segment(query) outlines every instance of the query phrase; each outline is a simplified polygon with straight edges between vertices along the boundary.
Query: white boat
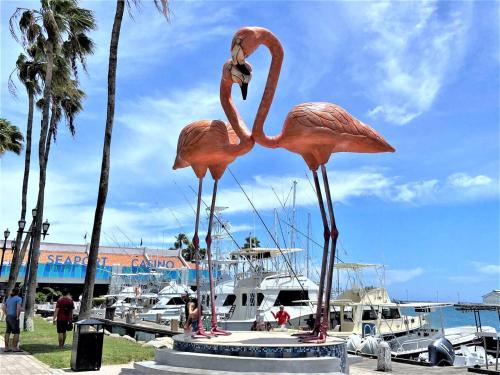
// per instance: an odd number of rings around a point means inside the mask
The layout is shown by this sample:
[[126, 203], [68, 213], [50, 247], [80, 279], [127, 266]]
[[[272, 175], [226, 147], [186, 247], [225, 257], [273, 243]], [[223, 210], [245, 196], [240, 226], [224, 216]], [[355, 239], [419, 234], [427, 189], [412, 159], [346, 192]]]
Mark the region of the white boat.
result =
[[[427, 353], [429, 345], [439, 338], [444, 337], [449, 340], [453, 347], [457, 348], [464, 345], [472, 343], [477, 340], [477, 331], [475, 326], [459, 326], [461, 327], [446, 328], [439, 330], [423, 329], [416, 333], [411, 335], [397, 338], [390, 341], [389, 342], [393, 356], [402, 357], [417, 357], [423, 353]], [[494, 327], [486, 326], [482, 326], [483, 332], [493, 333], [497, 332]]]
[[400, 336], [406, 336], [416, 331], [425, 325], [428, 317], [424, 314], [418, 316], [402, 315], [399, 304], [392, 302], [386, 289], [382, 287], [376, 288], [357, 288], [355, 287], [344, 291], [338, 295], [337, 299], [331, 301], [331, 310], [330, 314], [331, 330], [329, 334], [333, 336], [345, 338], [349, 337], [351, 334], [355, 334], [362, 338], [366, 336], [380, 336], [383, 338], [392, 338]]
[[315, 283], [306, 277], [288, 271], [283, 263], [279, 261], [280, 257], [301, 251], [300, 249], [250, 248], [231, 253], [232, 260], [240, 260], [240, 265], [247, 267], [246, 271], [234, 274], [234, 288], [231, 293], [231, 282], [224, 283], [221, 294], [217, 294], [216, 304], [220, 327], [232, 331], [250, 330], [254, 322], [258, 321], [276, 327], [276, 321], [273, 314], [279, 310], [279, 306], [283, 305], [290, 316], [291, 325], [297, 327], [304, 324], [309, 315], [316, 313], [310, 300], [317, 300], [318, 287]]
[[169, 321], [173, 319], [180, 319], [180, 316], [185, 304], [181, 297], [184, 292], [194, 293], [191, 289], [186, 286], [172, 282], [165, 287], [158, 293], [157, 298], [158, 302], [150, 308], [138, 314], [139, 319], [150, 321]]

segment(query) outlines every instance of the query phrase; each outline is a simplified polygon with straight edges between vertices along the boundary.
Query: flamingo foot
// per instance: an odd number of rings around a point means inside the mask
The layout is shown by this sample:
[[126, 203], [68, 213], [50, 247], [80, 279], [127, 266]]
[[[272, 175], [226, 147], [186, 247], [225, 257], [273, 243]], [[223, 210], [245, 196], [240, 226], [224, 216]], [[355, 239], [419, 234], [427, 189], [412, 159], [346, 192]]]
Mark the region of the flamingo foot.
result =
[[220, 328], [216, 325], [214, 325], [211, 330], [211, 334], [215, 336], [227, 336], [232, 334], [231, 332], [227, 331], [224, 330]]
[[317, 336], [306, 339], [300, 340], [304, 343], [319, 344], [325, 343], [327, 336], [326, 332], [322, 330], [319, 333]]
[[292, 334], [292, 336], [300, 338], [308, 337], [310, 336], [317, 337], [318, 331], [319, 330], [312, 330], [314, 331], [310, 331], [297, 333]]
[[192, 334], [192, 338], [196, 339], [199, 338], [206, 338], [210, 339], [211, 338], [211, 334], [206, 332], [203, 328], [199, 328], [196, 332]]

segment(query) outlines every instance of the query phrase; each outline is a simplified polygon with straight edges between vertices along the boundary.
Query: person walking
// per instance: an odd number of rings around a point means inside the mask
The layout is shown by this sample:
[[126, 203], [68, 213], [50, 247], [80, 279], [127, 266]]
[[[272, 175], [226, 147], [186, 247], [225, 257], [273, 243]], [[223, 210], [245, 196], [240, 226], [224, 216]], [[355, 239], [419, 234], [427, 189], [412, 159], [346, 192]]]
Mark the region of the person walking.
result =
[[[19, 336], [20, 332], [19, 319], [22, 308], [22, 299], [19, 295], [19, 288], [14, 288], [11, 293], [10, 297], [6, 301], [3, 306], [4, 315], [6, 316], [5, 348], [4, 351], [7, 352], [13, 351], [16, 352], [22, 351], [18, 349]], [[12, 340], [12, 345], [10, 345], [10, 337], [11, 333], [13, 335]]]
[[271, 311], [272, 314], [274, 318], [278, 320], [278, 326], [283, 329], [285, 328], [286, 323], [290, 324], [291, 326], [290, 319], [290, 315], [284, 310], [284, 306], [280, 304], [279, 309], [279, 310], [275, 315], [275, 313]]
[[75, 307], [70, 292], [66, 290], [63, 296], [58, 299], [54, 313], [53, 323], [57, 325], [58, 341], [60, 350], [64, 348], [66, 337], [66, 332], [72, 330], [73, 311]]

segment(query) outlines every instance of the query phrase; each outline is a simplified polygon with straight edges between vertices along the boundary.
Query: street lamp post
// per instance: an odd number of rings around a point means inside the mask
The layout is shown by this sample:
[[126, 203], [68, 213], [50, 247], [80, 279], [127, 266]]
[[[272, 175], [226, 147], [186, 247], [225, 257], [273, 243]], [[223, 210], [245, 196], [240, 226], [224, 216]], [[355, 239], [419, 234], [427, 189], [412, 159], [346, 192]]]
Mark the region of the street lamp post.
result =
[[[37, 210], [35, 207], [32, 211], [32, 215], [33, 219], [31, 229], [27, 231], [24, 230], [26, 224], [26, 220], [19, 220], [18, 225], [19, 226], [18, 231], [25, 233], [30, 233], [31, 237], [30, 238], [30, 243], [29, 247], [24, 279], [22, 297], [23, 295], [23, 303], [25, 303], [30, 270], [31, 266], [31, 258], [34, 238], [36, 225], [37, 215]], [[45, 236], [49, 234], [47, 233], [50, 226], [50, 224], [47, 219], [42, 225], [42, 230], [41, 234], [43, 235], [43, 239], [45, 239]]]
[[1, 275], [3, 266], [4, 256], [6, 249], [6, 242], [10, 234], [10, 232], [7, 228], [4, 232], [4, 242], [2, 250], [2, 254], [0, 262], [0, 277], [1, 279]]

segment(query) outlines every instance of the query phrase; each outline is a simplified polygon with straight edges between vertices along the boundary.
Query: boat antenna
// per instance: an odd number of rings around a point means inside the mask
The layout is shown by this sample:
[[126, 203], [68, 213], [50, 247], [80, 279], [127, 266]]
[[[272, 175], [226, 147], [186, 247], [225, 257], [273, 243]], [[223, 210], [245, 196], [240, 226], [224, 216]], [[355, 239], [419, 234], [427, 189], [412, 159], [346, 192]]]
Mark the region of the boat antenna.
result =
[[273, 236], [271, 232], [253, 203], [248, 196], [246, 192], [230, 168], [227, 169], [235, 181], [238, 185], [255, 212], [261, 222], [278, 249], [285, 260], [286, 264], [297, 281], [303, 292], [305, 297], [305, 290], [301, 282], [292, 266], [280, 247], [276, 240]]
[[311, 230], [311, 215], [309, 212], [307, 215], [307, 228], [306, 247], [306, 275], [309, 280], [309, 263], [310, 239], [309, 241]]

